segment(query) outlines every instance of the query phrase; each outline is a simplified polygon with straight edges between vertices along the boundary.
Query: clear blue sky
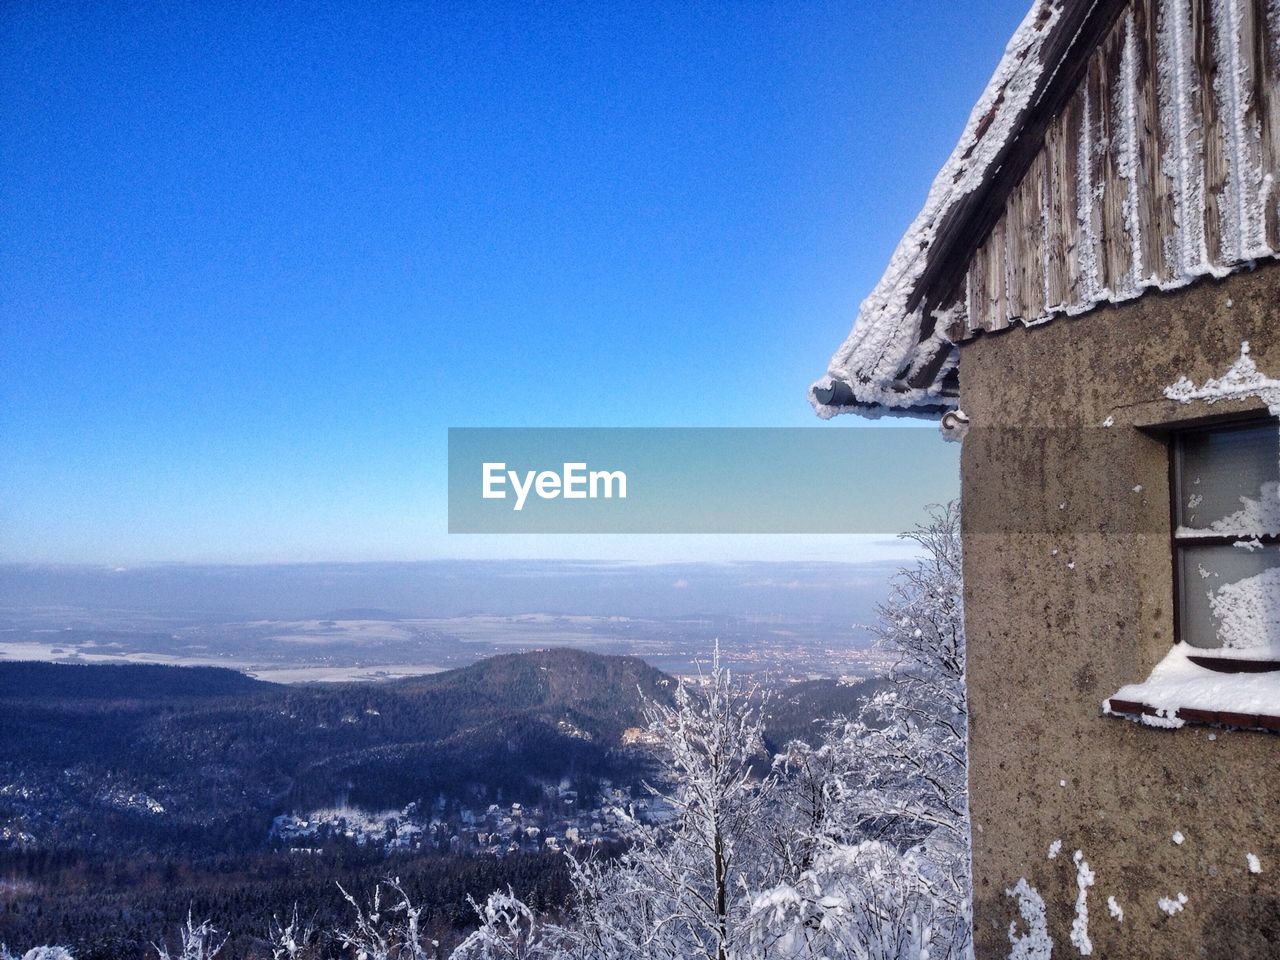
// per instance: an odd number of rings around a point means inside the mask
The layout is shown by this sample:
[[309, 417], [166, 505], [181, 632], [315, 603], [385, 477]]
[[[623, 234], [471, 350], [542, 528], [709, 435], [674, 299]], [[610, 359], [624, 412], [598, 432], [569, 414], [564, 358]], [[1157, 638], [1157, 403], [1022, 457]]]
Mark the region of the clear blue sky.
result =
[[0, 24], [0, 560], [82, 561], [410, 558], [511, 550], [442, 538], [447, 426], [812, 425], [805, 395], [921, 203], [1028, 0], [957, 0], [929, 3], [194, 3], [156, 4], [4, 3]]

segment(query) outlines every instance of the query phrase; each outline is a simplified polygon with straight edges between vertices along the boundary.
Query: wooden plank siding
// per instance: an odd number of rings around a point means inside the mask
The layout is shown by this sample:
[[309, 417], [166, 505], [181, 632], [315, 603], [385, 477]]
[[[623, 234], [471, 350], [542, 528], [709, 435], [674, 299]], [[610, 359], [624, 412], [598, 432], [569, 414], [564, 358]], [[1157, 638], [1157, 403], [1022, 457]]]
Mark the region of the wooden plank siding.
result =
[[1204, 241], [1205, 255], [1210, 264], [1222, 263], [1224, 253], [1222, 224], [1224, 197], [1228, 179], [1226, 145], [1226, 136], [1216, 88], [1224, 77], [1215, 55], [1213, 13], [1215, 0], [1192, 0], [1193, 74], [1200, 79], [1198, 90], [1201, 116], [1199, 138], [1204, 167]]
[[[1280, 5], [1268, 0], [1253, 0], [1254, 44], [1252, 55], [1255, 85], [1254, 94], [1260, 131], [1260, 163], [1263, 174], [1280, 170]], [[1274, 250], [1280, 250], [1280, 203], [1276, 200], [1280, 191], [1280, 183], [1273, 182], [1268, 184], [1263, 197], [1265, 242]]]
[[1125, 220], [1126, 205], [1130, 198], [1131, 181], [1124, 175], [1125, 156], [1119, 145], [1129, 136], [1125, 82], [1122, 62], [1126, 31], [1122, 29], [1112, 31], [1103, 44], [1102, 55], [1091, 63], [1090, 75], [1097, 74], [1099, 120], [1098, 127], [1099, 138], [1095, 151], [1099, 159], [1099, 182], [1101, 186], [1099, 240], [1099, 261], [1100, 281], [1104, 289], [1115, 295], [1127, 295], [1133, 290], [1133, 246]]
[[1172, 288], [1207, 274], [1222, 275], [1245, 263], [1280, 254], [1280, 4], [1263, 0], [1131, 0], [1091, 53], [1082, 77], [1045, 128], [1042, 142], [1017, 183], [999, 202], [992, 228], [970, 252], [964, 283], [961, 334], [998, 331], [1016, 322], [1034, 324], [1057, 314], [1079, 314], [1102, 302], [1130, 299], [1153, 287]]
[[1024, 322], [1041, 316], [1044, 311], [1044, 252], [1043, 248], [1044, 230], [1043, 201], [1043, 157], [1036, 157], [1017, 190], [1016, 230], [1019, 241], [1017, 248], [1019, 252], [1018, 269], [1019, 307], [1018, 319]]
[[1046, 198], [1047, 218], [1045, 233], [1046, 257], [1046, 313], [1061, 311], [1069, 301], [1068, 265], [1071, 255], [1067, 234], [1070, 217], [1063, 193], [1067, 177], [1065, 162], [1067, 150], [1064, 124], [1056, 123], [1049, 128], [1044, 149], [1046, 182], [1044, 188]]
[[1098, 54], [1090, 59], [1083, 88], [1082, 125], [1079, 140], [1079, 168], [1077, 174], [1078, 257], [1080, 261], [1080, 284], [1077, 296], [1080, 301], [1095, 301], [1103, 297], [1107, 286], [1103, 229], [1103, 208], [1109, 186], [1103, 178], [1104, 155], [1109, 152], [1103, 138], [1106, 114], [1103, 75], [1105, 67]]
[[1168, 145], [1163, 135], [1164, 123], [1154, 51], [1159, 47], [1159, 23], [1151, 4], [1138, 2], [1131, 11], [1133, 26], [1131, 56], [1133, 60], [1138, 164], [1138, 209], [1136, 213], [1142, 262], [1139, 287], [1166, 284], [1175, 275], [1171, 238], [1175, 228], [1172, 182], [1168, 175], [1164, 160]]

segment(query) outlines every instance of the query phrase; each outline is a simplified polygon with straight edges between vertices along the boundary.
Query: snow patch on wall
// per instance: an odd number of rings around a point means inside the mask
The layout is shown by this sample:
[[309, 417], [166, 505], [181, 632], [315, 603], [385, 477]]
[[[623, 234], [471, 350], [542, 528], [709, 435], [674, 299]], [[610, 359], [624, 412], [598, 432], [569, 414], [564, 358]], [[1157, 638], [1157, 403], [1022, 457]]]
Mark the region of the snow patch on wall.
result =
[[1122, 923], [1124, 918], [1124, 910], [1118, 903], [1113, 895], [1107, 897], [1107, 905], [1110, 916], [1119, 923]]
[[1185, 376], [1181, 376], [1176, 382], [1164, 389], [1164, 396], [1184, 404], [1199, 400], [1211, 405], [1223, 400], [1238, 400], [1256, 397], [1264, 402], [1273, 416], [1280, 417], [1280, 380], [1262, 374], [1250, 354], [1249, 341], [1242, 341], [1241, 354], [1221, 377], [1207, 379], [1199, 388]]
[[1095, 883], [1095, 875], [1084, 858], [1081, 850], [1076, 850], [1073, 857], [1077, 870], [1077, 893], [1074, 916], [1070, 933], [1070, 941], [1082, 956], [1092, 955], [1093, 947], [1088, 932], [1088, 923], [1089, 917], [1087, 901], [1087, 891]]
[[1010, 923], [1008, 935], [1011, 946], [1009, 960], [1050, 960], [1052, 953], [1052, 942], [1047, 929], [1045, 905], [1042, 897], [1024, 878], [1020, 878], [1013, 888], [1006, 890], [1006, 895], [1017, 899], [1019, 912], [1027, 929], [1025, 933], [1019, 934], [1016, 921]]

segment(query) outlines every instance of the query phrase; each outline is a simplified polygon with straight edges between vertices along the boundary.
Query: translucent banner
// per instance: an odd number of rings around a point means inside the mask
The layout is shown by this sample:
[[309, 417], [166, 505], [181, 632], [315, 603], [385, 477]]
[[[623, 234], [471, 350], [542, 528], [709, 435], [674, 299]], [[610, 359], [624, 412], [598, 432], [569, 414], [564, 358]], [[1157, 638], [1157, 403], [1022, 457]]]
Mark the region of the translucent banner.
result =
[[928, 505], [953, 500], [959, 493], [959, 445], [944, 442], [935, 428], [456, 428], [449, 430], [449, 532], [454, 533], [899, 533], [923, 519]]

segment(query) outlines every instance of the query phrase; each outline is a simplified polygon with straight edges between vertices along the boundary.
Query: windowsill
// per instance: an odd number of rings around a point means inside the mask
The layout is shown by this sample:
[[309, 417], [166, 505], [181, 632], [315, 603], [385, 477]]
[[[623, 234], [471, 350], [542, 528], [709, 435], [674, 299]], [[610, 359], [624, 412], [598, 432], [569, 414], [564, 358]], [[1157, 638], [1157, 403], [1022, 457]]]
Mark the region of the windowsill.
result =
[[1177, 643], [1144, 682], [1124, 686], [1102, 704], [1104, 714], [1126, 717], [1152, 727], [1174, 729], [1189, 723], [1210, 724], [1280, 732], [1280, 671], [1226, 673], [1197, 665], [1189, 658], [1203, 655], [1204, 651]]

